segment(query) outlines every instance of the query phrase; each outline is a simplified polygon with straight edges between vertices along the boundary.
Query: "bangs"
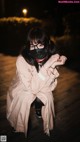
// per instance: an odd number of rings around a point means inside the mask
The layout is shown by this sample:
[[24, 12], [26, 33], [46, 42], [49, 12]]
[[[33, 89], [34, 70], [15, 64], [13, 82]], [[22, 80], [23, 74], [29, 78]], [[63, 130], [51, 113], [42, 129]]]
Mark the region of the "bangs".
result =
[[34, 41], [35, 43], [39, 43], [43, 45], [46, 45], [46, 47], [48, 43], [49, 45], [49, 40], [48, 35], [47, 37], [45, 31], [41, 30], [43, 29], [37, 28], [32, 29], [30, 30], [27, 38], [27, 42], [30, 43]]

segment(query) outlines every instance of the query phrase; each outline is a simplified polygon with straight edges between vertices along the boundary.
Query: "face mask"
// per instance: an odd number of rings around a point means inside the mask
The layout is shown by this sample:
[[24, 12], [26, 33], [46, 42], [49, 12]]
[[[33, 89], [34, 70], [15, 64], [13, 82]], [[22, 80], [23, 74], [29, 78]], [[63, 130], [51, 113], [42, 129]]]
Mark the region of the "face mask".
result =
[[30, 51], [32, 55], [36, 60], [37, 62], [41, 61], [40, 62], [44, 60], [46, 58], [48, 51], [44, 48], [42, 49], [35, 49]]

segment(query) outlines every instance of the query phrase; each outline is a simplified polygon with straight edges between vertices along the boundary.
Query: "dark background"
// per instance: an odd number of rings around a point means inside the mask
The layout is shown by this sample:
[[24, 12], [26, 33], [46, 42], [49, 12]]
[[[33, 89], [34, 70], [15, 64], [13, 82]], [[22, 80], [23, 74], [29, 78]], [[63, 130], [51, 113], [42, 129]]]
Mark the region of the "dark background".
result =
[[23, 16], [22, 14], [22, 10], [23, 8], [27, 8], [28, 9], [28, 13], [27, 17], [31, 17], [30, 16], [32, 17], [43, 18], [47, 16], [51, 16], [53, 17], [57, 15], [62, 16], [68, 13], [75, 12], [80, 12], [80, 4], [71, 4], [67, 3], [69, 4], [58, 3], [58, 0], [47, 0], [49, 1], [43, 0], [0, 0], [0, 17], [18, 16], [21, 16], [19, 17]]

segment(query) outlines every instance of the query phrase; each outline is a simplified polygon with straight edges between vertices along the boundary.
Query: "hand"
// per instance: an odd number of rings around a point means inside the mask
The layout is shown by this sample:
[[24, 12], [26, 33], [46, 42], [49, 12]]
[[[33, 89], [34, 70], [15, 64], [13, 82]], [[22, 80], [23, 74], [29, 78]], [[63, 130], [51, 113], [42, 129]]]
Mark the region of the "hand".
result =
[[46, 70], [50, 67], [56, 62], [60, 59], [60, 55], [58, 54], [54, 54], [56, 55], [52, 55], [49, 59], [44, 65], [44, 67]]
[[54, 77], [55, 76], [56, 79], [59, 75], [59, 74], [56, 68], [53, 69], [51, 66], [47, 71], [47, 72], [50, 77], [51, 73]]
[[51, 67], [54, 68], [57, 66], [65, 64], [65, 61], [68, 59], [66, 57], [62, 55], [63, 56], [59, 56], [61, 57], [56, 61], [55, 61]]

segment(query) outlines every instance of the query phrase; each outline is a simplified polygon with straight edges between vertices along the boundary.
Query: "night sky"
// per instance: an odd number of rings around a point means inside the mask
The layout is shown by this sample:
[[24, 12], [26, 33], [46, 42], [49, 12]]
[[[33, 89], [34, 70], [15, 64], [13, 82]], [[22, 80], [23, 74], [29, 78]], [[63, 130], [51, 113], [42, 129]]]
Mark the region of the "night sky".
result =
[[[4, 2], [4, 11], [3, 15], [4, 17], [13, 16], [22, 16], [22, 8], [27, 8], [28, 10], [28, 17], [30, 16], [41, 17], [39, 18], [44, 17], [49, 15], [54, 16], [55, 16], [56, 12], [58, 14], [64, 15], [66, 13], [80, 11], [80, 4], [60, 4], [59, 5], [58, 0], [47, 0], [49, 1], [45, 0], [3, 0]], [[1, 12], [0, 10], [0, 17], [2, 13]], [[2, 8], [2, 7], [0, 8], [1, 10]], [[0, 3], [1, 5], [1, 1]]]
[[6, 12], [7, 14], [5, 15], [11, 15], [9, 14], [14, 15], [20, 15], [21, 13], [21, 9], [24, 7], [28, 8], [29, 12], [29, 16], [32, 15], [32, 16], [37, 15], [35, 16], [39, 15], [43, 15], [43, 13], [48, 11], [50, 14], [52, 11], [56, 6], [56, 1], [54, 0], [50, 0], [50, 2], [46, 0], [40, 0], [42, 1], [38, 0], [5, 0], [6, 2]]

